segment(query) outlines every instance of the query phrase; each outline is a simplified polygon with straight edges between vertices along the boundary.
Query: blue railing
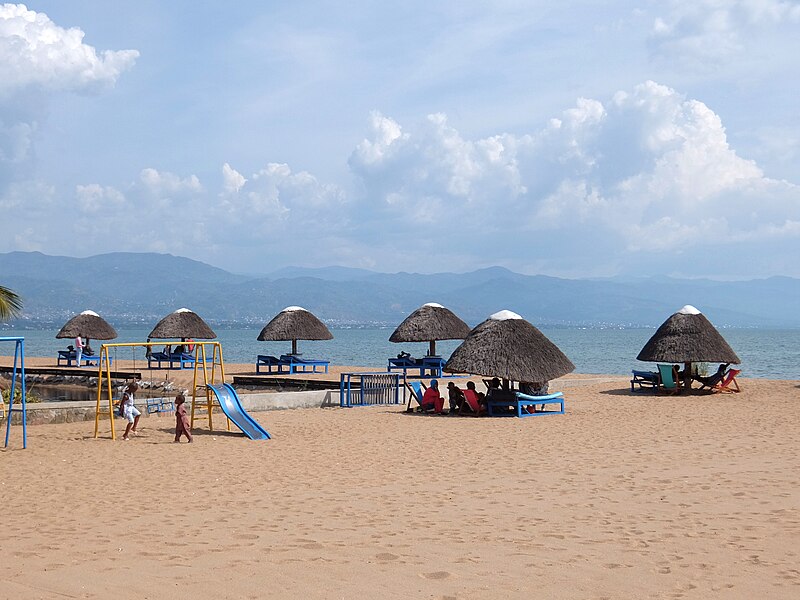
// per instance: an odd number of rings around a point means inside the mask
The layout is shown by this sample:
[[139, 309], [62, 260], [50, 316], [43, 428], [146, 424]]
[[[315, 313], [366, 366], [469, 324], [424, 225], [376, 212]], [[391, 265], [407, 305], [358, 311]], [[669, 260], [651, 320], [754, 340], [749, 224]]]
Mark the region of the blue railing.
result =
[[342, 373], [340, 377], [340, 407], [379, 405], [400, 404], [400, 395], [401, 375], [397, 373], [365, 373]]

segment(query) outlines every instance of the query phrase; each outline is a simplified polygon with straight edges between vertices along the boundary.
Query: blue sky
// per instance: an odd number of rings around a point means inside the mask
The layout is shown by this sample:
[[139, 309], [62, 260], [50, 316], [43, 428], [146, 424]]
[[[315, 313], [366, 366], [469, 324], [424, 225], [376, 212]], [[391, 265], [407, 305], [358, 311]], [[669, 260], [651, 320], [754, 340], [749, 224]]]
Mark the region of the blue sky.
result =
[[336, 264], [385, 271], [465, 271], [497, 264], [522, 272], [574, 277], [652, 274], [730, 279], [800, 274], [800, 1], [699, 0], [692, 2], [440, 2], [241, 2], [235, 3], [74, 1], [0, 5], [0, 253], [24, 249], [77, 257], [112, 251], [157, 251], [189, 256], [236, 272], [267, 272], [286, 265], [319, 266]]

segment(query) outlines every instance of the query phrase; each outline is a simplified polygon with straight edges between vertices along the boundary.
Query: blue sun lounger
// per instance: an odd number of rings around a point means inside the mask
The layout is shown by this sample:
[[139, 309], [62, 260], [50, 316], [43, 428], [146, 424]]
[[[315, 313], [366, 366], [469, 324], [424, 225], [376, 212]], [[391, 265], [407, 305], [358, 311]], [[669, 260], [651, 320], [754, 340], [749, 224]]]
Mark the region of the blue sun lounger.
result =
[[[514, 416], [521, 418], [525, 417], [564, 414], [564, 400], [562, 392], [539, 396], [532, 396], [510, 390], [499, 390], [487, 398], [487, 414], [491, 417]], [[557, 405], [557, 410], [536, 410], [536, 405]]]
[[[58, 350], [57, 365], [64, 365], [70, 367], [76, 359], [76, 355], [75, 351], [63, 350]], [[99, 366], [101, 358], [99, 355], [89, 355], [83, 354], [81, 360], [82, 363], [86, 366]], [[113, 363], [113, 359], [109, 356], [109, 365]], [[82, 365], [75, 365], [80, 367]]]
[[649, 387], [654, 391], [657, 389], [660, 383], [660, 375], [658, 372], [634, 370], [632, 372], [633, 377], [630, 381], [631, 391], [635, 391], [635, 387], [637, 384], [639, 390]]
[[258, 355], [255, 365], [257, 374], [261, 374], [262, 367], [266, 367], [266, 373], [272, 373], [274, 368], [276, 373], [281, 373], [282, 371], [283, 362], [277, 357], [269, 355]]
[[304, 359], [291, 355], [281, 355], [280, 360], [283, 365], [288, 365], [290, 374], [301, 373], [318, 373], [317, 369], [319, 366], [321, 372], [328, 373], [328, 370], [330, 361], [324, 360]]
[[437, 377], [442, 377], [443, 369], [445, 362], [443, 358], [439, 356], [426, 356], [417, 360], [412, 357], [405, 357], [389, 358], [387, 369], [389, 372], [396, 371], [403, 371], [404, 375], [409, 370], [419, 369], [421, 378], [426, 376], [426, 371], [430, 371], [430, 376]]

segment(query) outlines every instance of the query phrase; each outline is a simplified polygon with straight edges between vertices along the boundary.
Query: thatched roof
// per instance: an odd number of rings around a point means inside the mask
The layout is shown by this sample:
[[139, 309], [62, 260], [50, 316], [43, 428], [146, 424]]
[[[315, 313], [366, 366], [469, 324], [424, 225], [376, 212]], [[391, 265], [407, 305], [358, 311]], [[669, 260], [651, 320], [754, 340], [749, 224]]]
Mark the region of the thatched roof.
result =
[[117, 332], [110, 324], [96, 313], [90, 310], [86, 310], [67, 321], [55, 337], [59, 339], [80, 337], [88, 339], [103, 340], [109, 340], [117, 338]]
[[309, 311], [299, 306], [291, 306], [284, 309], [271, 320], [261, 331], [257, 338], [260, 341], [321, 340], [331, 340], [333, 336], [325, 324]]
[[517, 381], [532, 382], [545, 382], [569, 373], [575, 368], [572, 362], [562, 353], [560, 349], [534, 326], [515, 313], [505, 310], [494, 314], [485, 321], [474, 328], [463, 342], [453, 353], [443, 369], [449, 372], [462, 372]]
[[217, 337], [215, 333], [205, 322], [202, 318], [192, 311], [186, 308], [181, 308], [161, 319], [150, 333], [148, 337], [156, 339], [192, 338], [197, 340], [210, 339], [214, 339]]
[[714, 362], [740, 364], [740, 359], [708, 319], [693, 306], [687, 305], [666, 320], [645, 345], [637, 357], [639, 361], [676, 363], [697, 362]]
[[451, 311], [440, 304], [432, 303], [427, 303], [410, 314], [396, 329], [388, 339], [392, 342], [421, 342], [439, 340], [462, 339], [466, 338], [470, 331], [469, 326]]

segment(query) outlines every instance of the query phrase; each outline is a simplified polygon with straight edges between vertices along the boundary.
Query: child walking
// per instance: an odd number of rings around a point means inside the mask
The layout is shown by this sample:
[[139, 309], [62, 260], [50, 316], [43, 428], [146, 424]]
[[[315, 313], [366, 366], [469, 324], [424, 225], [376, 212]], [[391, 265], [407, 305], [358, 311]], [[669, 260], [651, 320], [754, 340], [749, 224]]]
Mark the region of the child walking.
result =
[[135, 406], [134, 401], [134, 397], [135, 393], [138, 389], [138, 384], [134, 381], [127, 385], [123, 393], [121, 404], [121, 414], [128, 422], [123, 437], [123, 441], [128, 441], [131, 435], [138, 435], [137, 429], [141, 413]]
[[176, 413], [176, 426], [174, 443], [179, 443], [181, 436], [185, 434], [189, 443], [193, 443], [193, 437], [191, 433], [189, 421], [186, 411], [185, 402], [185, 398], [183, 394], [178, 394], [175, 399]]

